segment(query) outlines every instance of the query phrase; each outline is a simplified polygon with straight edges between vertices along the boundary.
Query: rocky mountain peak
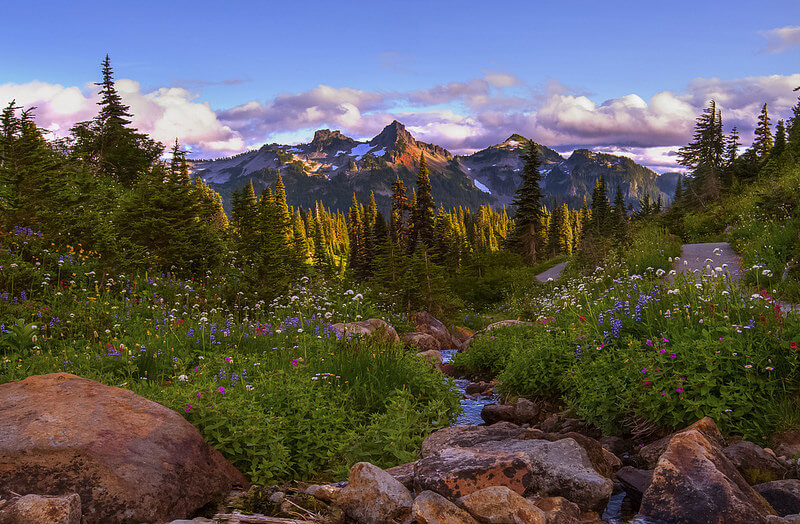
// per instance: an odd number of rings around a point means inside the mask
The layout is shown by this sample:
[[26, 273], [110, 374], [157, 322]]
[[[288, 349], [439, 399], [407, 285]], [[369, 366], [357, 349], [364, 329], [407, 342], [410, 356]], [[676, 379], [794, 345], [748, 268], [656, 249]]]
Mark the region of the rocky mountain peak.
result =
[[412, 146], [416, 144], [416, 141], [413, 137], [410, 132], [407, 131], [404, 125], [396, 120], [395, 120], [388, 125], [375, 137], [370, 141], [370, 145], [377, 145], [382, 147], [393, 148], [396, 144], [402, 140], [408, 145]]
[[334, 143], [347, 142], [355, 142], [353, 139], [344, 135], [339, 130], [321, 129], [315, 132], [314, 137], [311, 143], [312, 148], [318, 150], [324, 149]]

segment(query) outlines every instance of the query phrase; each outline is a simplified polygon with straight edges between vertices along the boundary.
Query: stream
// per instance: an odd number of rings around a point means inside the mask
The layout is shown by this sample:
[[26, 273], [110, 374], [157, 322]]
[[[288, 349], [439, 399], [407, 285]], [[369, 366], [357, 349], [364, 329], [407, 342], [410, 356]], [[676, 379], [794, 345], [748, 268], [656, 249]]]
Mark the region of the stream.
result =
[[[484, 424], [481, 414], [483, 407], [488, 404], [495, 404], [499, 402], [499, 397], [496, 393], [490, 396], [473, 398], [465, 394], [466, 387], [472, 382], [465, 378], [454, 379], [455, 388], [461, 396], [461, 406], [463, 411], [456, 421], [454, 425], [480, 425]], [[635, 517], [635, 509], [630, 507], [630, 501], [626, 499], [626, 493], [617, 486], [601, 518], [605, 522], [611, 524], [649, 524], [648, 520]], [[457, 351], [453, 350], [442, 350], [443, 363], [451, 363]]]

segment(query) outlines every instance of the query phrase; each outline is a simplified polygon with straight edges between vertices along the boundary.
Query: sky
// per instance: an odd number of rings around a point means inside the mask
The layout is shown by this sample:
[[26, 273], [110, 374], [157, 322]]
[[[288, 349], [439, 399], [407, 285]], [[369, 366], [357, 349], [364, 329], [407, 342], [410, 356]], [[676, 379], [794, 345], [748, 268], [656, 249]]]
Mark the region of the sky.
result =
[[230, 1], [44, 2], [29, 0], [3, 3], [4, 30], [0, 34], [0, 103], [35, 107], [37, 124], [63, 137], [74, 123], [95, 117], [100, 61], [109, 53], [118, 89], [134, 115], [133, 125], [166, 144], [178, 139], [195, 159], [227, 156], [274, 142], [289, 144], [309, 141], [317, 128], [337, 129], [357, 139], [371, 138], [394, 119], [402, 121], [417, 139], [442, 145], [455, 153], [468, 153], [501, 142], [515, 132], [566, 153], [580, 147], [626, 155], [660, 172], [676, 169], [675, 151], [690, 140], [696, 117], [712, 98], [722, 108], [726, 131], [736, 125], [748, 146], [758, 112], [766, 102], [774, 122], [790, 117], [800, 83], [800, 4], [797, 0], [632, 2], [628, 1], [528, 1], [524, 2], [448, 1]]

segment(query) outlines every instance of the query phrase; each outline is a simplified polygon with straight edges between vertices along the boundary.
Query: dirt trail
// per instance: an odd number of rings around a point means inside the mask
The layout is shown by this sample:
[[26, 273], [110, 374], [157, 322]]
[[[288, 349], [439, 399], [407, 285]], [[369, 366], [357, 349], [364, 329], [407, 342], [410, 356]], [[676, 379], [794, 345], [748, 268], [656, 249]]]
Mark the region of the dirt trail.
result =
[[536, 276], [537, 280], [541, 282], [545, 282], [552, 278], [554, 280], [558, 279], [563, 271], [567, 264], [566, 262], [562, 262], [543, 272]]
[[679, 272], [693, 272], [697, 270], [704, 274], [710, 273], [706, 266], [710, 265], [713, 270], [721, 266], [726, 272], [730, 273], [731, 277], [734, 281], [738, 281], [742, 274], [741, 260], [728, 243], [724, 242], [710, 243], [688, 244], [682, 245], [682, 252], [681, 259], [676, 262], [675, 269]]

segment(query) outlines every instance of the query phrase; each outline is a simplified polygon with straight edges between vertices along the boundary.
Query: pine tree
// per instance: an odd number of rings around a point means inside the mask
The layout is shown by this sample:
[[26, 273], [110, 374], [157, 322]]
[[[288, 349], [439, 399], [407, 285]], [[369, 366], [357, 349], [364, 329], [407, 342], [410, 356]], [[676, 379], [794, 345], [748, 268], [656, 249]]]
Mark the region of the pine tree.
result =
[[408, 249], [409, 235], [405, 214], [409, 209], [409, 205], [407, 193], [404, 183], [398, 177], [392, 185], [392, 203], [390, 221], [391, 236], [393, 241], [404, 251]]
[[610, 229], [611, 221], [610, 203], [609, 203], [604, 176], [600, 176], [596, 181], [592, 195], [591, 212], [591, 232], [596, 236], [607, 236], [611, 233]]
[[692, 143], [679, 149], [679, 163], [690, 169], [694, 175], [690, 183], [684, 185], [684, 194], [689, 196], [691, 203], [698, 203], [702, 205], [718, 199], [720, 195], [721, 179], [721, 170], [723, 161], [724, 139], [722, 133], [721, 114], [717, 112], [715, 103], [712, 99], [709, 106], [697, 120]]
[[614, 201], [613, 214], [613, 231], [615, 243], [619, 246], [626, 246], [628, 243], [628, 218], [625, 207], [624, 197], [621, 185], [618, 185], [617, 188]]
[[682, 205], [683, 191], [683, 176], [679, 174], [676, 184], [675, 192], [673, 198], [673, 207], [679, 207]]
[[792, 110], [793, 114], [789, 121], [788, 130], [788, 148], [796, 158], [800, 158], [800, 96]]
[[275, 188], [274, 197], [283, 231], [287, 239], [292, 239], [293, 235], [292, 226], [292, 217], [289, 211], [285, 187], [280, 173], [278, 173]]
[[771, 122], [769, 117], [766, 102], [762, 108], [754, 134], [755, 136], [752, 147], [759, 159], [765, 159], [770, 152], [773, 146], [773, 139], [770, 124]]
[[785, 151], [787, 143], [786, 130], [785, 124], [783, 120], [779, 120], [777, 125], [775, 138], [775, 142], [771, 152], [773, 156], [778, 157]]
[[568, 255], [571, 254], [573, 243], [573, 233], [571, 221], [571, 214], [567, 204], [563, 203], [561, 211], [561, 226], [558, 234], [559, 248], [560, 252]]
[[561, 207], [554, 201], [548, 229], [548, 241], [547, 241], [549, 256], [554, 257], [561, 253], [561, 244], [559, 236], [562, 230], [564, 218], [563, 216]]
[[428, 247], [432, 246], [433, 242], [434, 215], [435, 205], [432, 197], [430, 180], [424, 153], [420, 157], [420, 164], [419, 173], [416, 186], [416, 200], [412, 212], [412, 218], [411, 245], [413, 250], [417, 242], [423, 242]]
[[514, 232], [510, 235], [509, 242], [511, 248], [522, 256], [526, 263], [531, 264], [544, 255], [545, 251], [541, 233], [547, 233], [541, 230], [541, 202], [542, 194], [540, 184], [541, 177], [540, 170], [541, 163], [534, 143], [531, 141], [529, 149], [522, 157], [524, 164], [522, 175], [522, 184], [516, 191], [515, 199], [512, 204], [516, 208], [514, 220]]
[[110, 59], [107, 54], [102, 64], [102, 80], [95, 85], [100, 86], [99, 114], [93, 121], [78, 123], [71, 129], [76, 142], [73, 151], [75, 155], [91, 163], [99, 176], [106, 176], [114, 178], [127, 187], [132, 187], [142, 172], [147, 172], [163, 151], [163, 146], [145, 135], [137, 133], [129, 127], [131, 120], [130, 108], [124, 104], [115, 87]]

